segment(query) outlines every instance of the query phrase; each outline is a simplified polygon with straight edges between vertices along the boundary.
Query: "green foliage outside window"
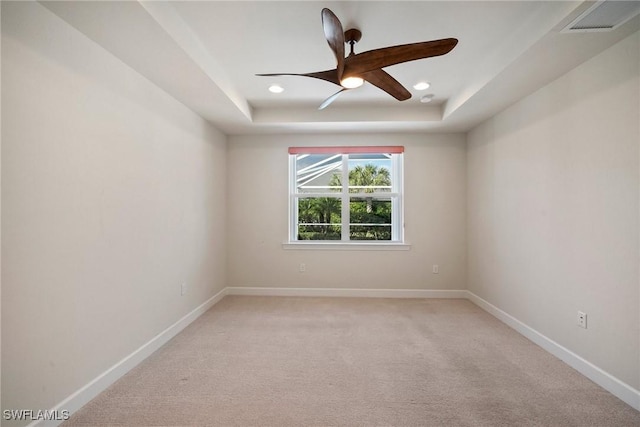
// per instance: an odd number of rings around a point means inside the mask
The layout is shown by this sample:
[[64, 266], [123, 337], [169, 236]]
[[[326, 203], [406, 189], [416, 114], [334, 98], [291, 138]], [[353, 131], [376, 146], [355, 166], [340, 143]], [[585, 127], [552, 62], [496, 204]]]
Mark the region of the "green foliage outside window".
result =
[[[366, 196], [366, 194], [378, 191], [376, 187], [391, 186], [390, 172], [385, 168], [369, 164], [358, 166], [349, 171], [349, 187], [368, 187], [366, 188], [350, 188], [351, 197], [349, 210], [350, 214], [350, 240], [391, 240], [391, 201]], [[298, 240], [341, 240], [341, 202], [340, 198], [324, 197], [317, 198], [301, 198], [298, 202]], [[329, 185], [341, 187], [341, 175], [336, 172], [331, 178]]]

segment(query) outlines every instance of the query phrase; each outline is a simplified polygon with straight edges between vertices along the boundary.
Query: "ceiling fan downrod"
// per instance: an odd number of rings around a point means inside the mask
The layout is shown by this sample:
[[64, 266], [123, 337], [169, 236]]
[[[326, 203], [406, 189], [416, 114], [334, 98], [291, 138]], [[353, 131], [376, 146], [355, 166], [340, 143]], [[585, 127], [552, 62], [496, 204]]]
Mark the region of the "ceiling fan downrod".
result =
[[349, 44], [350, 46], [350, 52], [349, 56], [355, 55], [354, 54], [354, 47], [355, 43], [359, 42], [361, 38], [362, 34], [360, 30], [356, 29], [350, 29], [344, 32], [345, 39], [345, 42]]

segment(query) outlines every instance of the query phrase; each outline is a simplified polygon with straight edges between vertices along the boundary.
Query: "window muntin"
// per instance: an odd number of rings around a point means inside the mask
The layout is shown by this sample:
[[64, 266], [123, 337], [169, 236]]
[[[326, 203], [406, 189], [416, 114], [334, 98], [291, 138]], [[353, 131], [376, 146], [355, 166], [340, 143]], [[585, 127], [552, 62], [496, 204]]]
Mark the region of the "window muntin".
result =
[[321, 147], [317, 148], [290, 148], [290, 242], [297, 241], [386, 242], [403, 243], [402, 186], [402, 147]]

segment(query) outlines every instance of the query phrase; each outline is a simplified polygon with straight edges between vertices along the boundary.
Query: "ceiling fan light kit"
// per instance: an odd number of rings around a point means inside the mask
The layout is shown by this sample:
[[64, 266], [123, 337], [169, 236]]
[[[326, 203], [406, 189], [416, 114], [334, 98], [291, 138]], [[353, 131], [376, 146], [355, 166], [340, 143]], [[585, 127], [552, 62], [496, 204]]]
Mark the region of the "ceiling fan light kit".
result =
[[340, 83], [343, 88], [348, 89], [352, 89], [357, 88], [363, 85], [365, 80], [360, 77], [352, 76], [351, 77], [347, 77], [342, 79]]
[[[339, 91], [330, 96], [320, 105], [319, 110], [323, 109], [333, 102], [342, 92], [360, 87], [366, 81], [382, 90], [400, 101], [411, 99], [411, 93], [382, 68], [415, 60], [444, 55], [450, 52], [458, 42], [456, 38], [451, 38], [386, 47], [355, 54], [354, 45], [360, 40], [362, 33], [356, 29], [350, 29], [345, 32], [338, 18], [331, 10], [324, 8], [321, 13], [323, 30], [326, 39], [336, 58], [337, 64], [335, 69], [301, 74], [291, 73], [257, 74], [259, 76], [299, 76], [315, 78], [330, 82], [341, 87]], [[345, 58], [345, 43], [350, 44], [350, 54]], [[422, 89], [413, 86], [418, 90], [426, 90], [430, 85], [425, 82], [420, 82], [428, 85]]]

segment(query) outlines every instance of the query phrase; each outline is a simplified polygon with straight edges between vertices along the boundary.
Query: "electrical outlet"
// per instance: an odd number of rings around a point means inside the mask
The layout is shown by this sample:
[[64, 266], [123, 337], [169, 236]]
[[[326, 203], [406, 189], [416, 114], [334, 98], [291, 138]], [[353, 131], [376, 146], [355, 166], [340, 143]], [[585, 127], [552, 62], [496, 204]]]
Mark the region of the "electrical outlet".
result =
[[299, 272], [305, 272], [306, 270], [306, 265], [305, 263], [301, 263], [299, 266]]
[[587, 329], [587, 314], [583, 312], [579, 311], [578, 310], [577, 320], [578, 326], [583, 328], [586, 329]]
[[433, 275], [434, 274], [439, 274], [439, 266], [434, 264], [432, 268]]
[[187, 292], [187, 283], [185, 282], [183, 282], [180, 288], [181, 296], [184, 296]]

